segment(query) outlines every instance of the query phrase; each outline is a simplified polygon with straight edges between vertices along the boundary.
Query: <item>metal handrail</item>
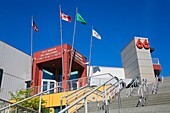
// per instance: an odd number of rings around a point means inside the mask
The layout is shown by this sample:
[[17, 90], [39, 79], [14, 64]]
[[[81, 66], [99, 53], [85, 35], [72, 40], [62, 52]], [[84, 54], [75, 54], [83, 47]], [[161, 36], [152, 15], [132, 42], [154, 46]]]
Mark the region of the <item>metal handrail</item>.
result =
[[[113, 74], [107, 73], [102, 73], [104, 74], [100, 74], [92, 76], [90, 78], [98, 76], [107, 75], [107, 74], [112, 77], [117, 77], [112, 75]], [[118, 78], [115, 79], [118, 80]]]
[[[82, 94], [83, 93], [84, 95], [85, 91], [81, 89], [83, 89], [89, 86], [89, 84], [88, 84], [82, 88], [78, 90], [76, 90], [70, 94], [66, 96], [64, 96], [60, 98], [60, 110], [62, 110], [62, 100], [63, 98], [67, 98], [66, 100], [66, 106], [67, 106], [68, 100], [73, 99], [74, 97], [77, 98], [79, 94]], [[96, 75], [91, 77], [92, 79], [93, 77], [103, 76], [103, 75], [108, 75], [111, 76], [112, 78], [115, 77], [109, 73], [103, 73], [103, 74]], [[118, 78], [115, 78], [116, 80], [118, 80]], [[72, 95], [74, 94], [74, 96], [71, 96]], [[105, 92], [102, 92], [102, 94]], [[89, 87], [90, 89], [91, 87]], [[75, 94], [75, 93], [77, 93]], [[86, 89], [85, 89], [86, 90]], [[86, 93], [87, 93], [87, 92]], [[71, 97], [70, 96], [71, 96]], [[69, 97], [69, 98], [68, 98]]]
[[62, 110], [62, 99], [65, 98], [66, 98], [74, 94], [78, 91], [79, 92], [81, 90], [86, 88], [88, 86], [86, 85], [82, 87], [77, 90], [73, 91], [73, 92], [67, 95], [62, 96], [60, 99], [60, 110]]
[[[46, 84], [44, 85], [35, 86], [28, 88], [23, 88], [12, 91], [10, 92], [12, 93], [16, 92], [20, 90], [29, 90], [33, 89], [40, 88], [40, 91], [43, 86], [49, 86]], [[64, 81], [65, 82], [71, 82], [76, 80], [80, 80], [87, 79], [87, 77], [83, 77], [83, 78], [68, 80]], [[53, 85], [60, 86], [60, 88], [63, 86], [58, 85], [64, 82], [62, 81], [62, 82], [51, 83], [50, 85]], [[65, 91], [69, 91], [71, 89], [65, 89]], [[58, 93], [60, 91], [59, 89]], [[47, 93], [48, 93], [48, 92], [47, 91]]]
[[152, 63], [156, 65], [160, 65], [159, 58], [152, 58]]
[[[110, 79], [101, 85], [100, 85], [96, 88], [83, 96], [75, 101], [75, 102], [71, 104], [59, 112], [59, 113], [63, 113], [64, 112], [69, 110], [67, 109], [69, 109], [75, 105], [79, 102], [83, 100], [84, 98], [86, 101], [85, 102], [85, 106], [87, 107], [87, 97], [97, 90], [101, 87], [104, 86], [109, 82], [114, 79], [118, 80], [118, 79], [115, 75], [114, 77]], [[86, 108], [85, 113], [87, 110], [87, 108]], [[110, 73], [107, 74], [112, 75]], [[105, 94], [106, 96], [106, 91]], [[102, 73], [102, 75], [103, 75], [103, 74]], [[105, 90], [106, 90], [106, 89], [105, 88]]]
[[[138, 96], [146, 97], [149, 93], [148, 88], [148, 86], [146, 82], [144, 80], [138, 89]], [[141, 95], [140, 93], [141, 91]]]
[[67, 98], [67, 97], [72, 95], [76, 93], [76, 92], [81, 90], [87, 87], [87, 85], [86, 85], [82, 87], [77, 90], [76, 90], [69, 94], [65, 96], [65, 95], [60, 98]]
[[30, 97], [26, 98], [22, 100], [12, 104], [1, 109], [0, 110], [1, 111], [16, 105], [25, 101], [33, 98], [40, 95], [40, 96], [45, 93], [56, 88], [62, 88], [64, 91], [65, 92], [64, 88], [61, 87], [61, 86], [57, 86], [55, 87], [50, 89], [43, 92], [41, 92]]
[[142, 83], [138, 89], [138, 93], [139, 99], [143, 99], [142, 100], [143, 103], [140, 104], [144, 105], [144, 103], [145, 103], [146, 99], [147, 98], [149, 93], [148, 88], [147, 81], [146, 83], [143, 79]]
[[[73, 97], [71, 97], [67, 98], [67, 101], [69, 101], [69, 100], [74, 98], [74, 95], [76, 95], [83, 94], [81, 93], [86, 91], [86, 89], [82, 89], [84, 90], [81, 92], [79, 92], [75, 94], [74, 93]], [[76, 96], [76, 97], [77, 97], [78, 96]]]
[[[132, 93], [135, 89], [134, 89], [134, 85], [140, 85], [135, 83], [139, 80], [139, 77], [137, 76], [134, 79], [131, 80], [134, 80], [132, 84], [129, 86], [128, 90], [126, 90], [126, 93], [128, 98]], [[127, 91], [129, 91], [129, 94], [127, 94]], [[133, 90], [131, 91], [131, 89]], [[133, 89], [132, 88], [133, 88]], [[130, 91], [129, 90], [130, 90]]]
[[[23, 106], [16, 104], [16, 106], [22, 109], [24, 109], [28, 111], [30, 111], [38, 113], [39, 112], [32, 109], [27, 108]], [[9, 104], [13, 104], [13, 103], [8, 101], [1, 98], [0, 97], [0, 101], [1, 101], [5, 102]]]

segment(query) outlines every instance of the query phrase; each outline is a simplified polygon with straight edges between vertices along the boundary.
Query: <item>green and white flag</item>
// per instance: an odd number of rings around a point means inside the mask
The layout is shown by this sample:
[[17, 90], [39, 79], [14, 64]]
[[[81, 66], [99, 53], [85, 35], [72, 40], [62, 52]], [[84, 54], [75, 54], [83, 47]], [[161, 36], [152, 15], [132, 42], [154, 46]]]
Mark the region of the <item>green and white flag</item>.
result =
[[79, 21], [83, 24], [86, 25], [86, 22], [85, 21], [79, 13], [77, 13], [77, 21]]

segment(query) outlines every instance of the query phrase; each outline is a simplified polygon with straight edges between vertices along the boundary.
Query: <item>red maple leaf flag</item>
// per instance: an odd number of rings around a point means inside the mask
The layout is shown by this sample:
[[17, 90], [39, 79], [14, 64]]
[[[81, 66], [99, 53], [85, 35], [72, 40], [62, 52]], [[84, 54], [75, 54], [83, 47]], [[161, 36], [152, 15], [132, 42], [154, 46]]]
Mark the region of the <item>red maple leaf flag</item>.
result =
[[71, 22], [71, 16], [64, 14], [61, 10], [60, 13], [60, 18], [63, 20], [68, 21], [66, 22]]
[[38, 28], [34, 21], [32, 21], [32, 26], [34, 30], [34, 31], [38, 32]]

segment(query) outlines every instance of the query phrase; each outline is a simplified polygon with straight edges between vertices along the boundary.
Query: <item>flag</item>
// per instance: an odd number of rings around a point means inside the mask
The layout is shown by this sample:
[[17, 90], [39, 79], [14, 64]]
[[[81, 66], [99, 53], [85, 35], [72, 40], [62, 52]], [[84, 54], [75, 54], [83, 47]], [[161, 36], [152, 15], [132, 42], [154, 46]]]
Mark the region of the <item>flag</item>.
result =
[[34, 31], [38, 32], [38, 28], [34, 21], [32, 21], [32, 26], [34, 30]]
[[60, 18], [63, 20], [68, 21], [66, 22], [71, 22], [71, 16], [64, 14], [61, 10], [60, 13]]
[[86, 22], [85, 21], [79, 13], [77, 13], [77, 21], [79, 21], [83, 24], [86, 25]]
[[97, 38], [97, 39], [101, 40], [101, 36], [93, 29], [92, 30], [92, 36]]

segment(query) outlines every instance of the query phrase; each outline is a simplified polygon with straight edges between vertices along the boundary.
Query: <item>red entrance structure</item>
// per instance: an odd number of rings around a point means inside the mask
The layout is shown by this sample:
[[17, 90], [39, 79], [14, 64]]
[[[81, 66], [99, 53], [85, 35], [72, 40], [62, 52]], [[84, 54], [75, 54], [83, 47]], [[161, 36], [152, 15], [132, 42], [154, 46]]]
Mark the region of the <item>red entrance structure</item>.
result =
[[[54, 80], [57, 82], [62, 82], [62, 86], [64, 89], [68, 89], [69, 85], [66, 81], [70, 80], [70, 68], [71, 50], [71, 46], [67, 44], [63, 44], [63, 59], [64, 75], [62, 75], [62, 57], [61, 46], [58, 46], [44, 50], [37, 52], [35, 52], [33, 57], [34, 59], [33, 63], [32, 78], [32, 86], [41, 86], [42, 85], [43, 73], [43, 69], [47, 70], [54, 75]], [[73, 58], [72, 62], [72, 66], [71, 71], [77, 71], [77, 79], [80, 78], [87, 77], [87, 70], [86, 63], [86, 59], [84, 56], [74, 49], [72, 53]], [[85, 86], [87, 83], [87, 81], [80, 81], [79, 79], [78, 84], [78, 86]], [[40, 92], [41, 90], [41, 88], [39, 87], [37, 91]]]

